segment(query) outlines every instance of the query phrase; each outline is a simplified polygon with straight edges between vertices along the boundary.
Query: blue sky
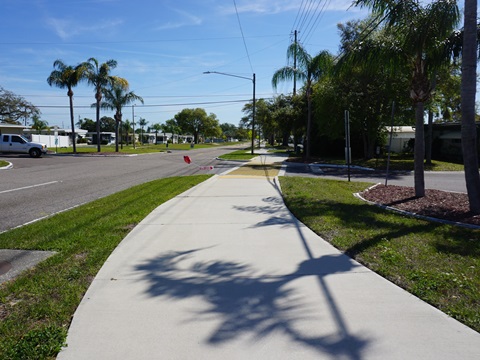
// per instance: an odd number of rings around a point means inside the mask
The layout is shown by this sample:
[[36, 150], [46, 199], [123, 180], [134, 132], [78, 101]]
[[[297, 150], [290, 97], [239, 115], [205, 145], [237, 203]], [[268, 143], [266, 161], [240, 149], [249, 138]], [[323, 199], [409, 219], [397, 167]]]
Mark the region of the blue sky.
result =
[[[238, 124], [243, 114], [241, 110], [246, 101], [252, 98], [252, 81], [215, 74], [204, 75], [204, 71], [217, 71], [250, 78], [255, 72], [257, 98], [268, 98], [280, 93], [291, 93], [291, 84], [281, 85], [276, 92], [272, 89], [271, 80], [274, 71], [286, 65], [286, 50], [292, 39], [292, 30], [300, 30], [299, 38], [309, 53], [313, 55], [324, 49], [336, 55], [339, 44], [336, 23], [365, 18], [367, 11], [350, 7], [351, 0], [141, 0], [134, 1], [116, 0], [0, 0], [0, 86], [25, 98], [41, 109], [43, 119], [51, 126], [69, 127], [69, 114], [66, 90], [50, 87], [46, 80], [53, 68], [53, 62], [58, 58], [70, 65], [75, 65], [93, 56], [101, 62], [111, 59], [117, 60], [119, 66], [111, 73], [128, 79], [132, 91], [144, 98], [145, 104], [135, 106], [135, 119], [145, 118], [149, 124], [163, 123], [184, 108], [202, 107], [209, 113], [215, 113], [221, 123]], [[94, 102], [93, 89], [82, 84], [74, 89], [75, 121], [80, 117], [95, 119], [94, 110], [88, 107]], [[124, 119], [132, 119], [131, 107], [124, 110]], [[102, 115], [112, 116], [112, 112], [103, 112]]]

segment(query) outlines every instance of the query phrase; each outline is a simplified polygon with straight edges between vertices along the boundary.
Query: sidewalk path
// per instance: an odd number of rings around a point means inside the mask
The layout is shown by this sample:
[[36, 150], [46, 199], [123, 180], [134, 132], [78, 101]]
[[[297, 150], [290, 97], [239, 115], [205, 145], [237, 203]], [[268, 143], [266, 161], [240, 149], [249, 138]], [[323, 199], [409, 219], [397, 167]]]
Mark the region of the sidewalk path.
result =
[[[157, 208], [128, 235], [112, 254], [97, 275], [76, 312], [67, 339], [68, 346], [59, 354], [58, 359], [280, 359], [473, 359], [480, 359], [480, 335], [401, 289], [342, 254], [295, 219], [284, 205], [274, 176], [277, 170], [270, 166], [267, 171], [254, 165], [212, 178]], [[278, 157], [265, 155], [257, 158], [257, 165], [282, 161]]]

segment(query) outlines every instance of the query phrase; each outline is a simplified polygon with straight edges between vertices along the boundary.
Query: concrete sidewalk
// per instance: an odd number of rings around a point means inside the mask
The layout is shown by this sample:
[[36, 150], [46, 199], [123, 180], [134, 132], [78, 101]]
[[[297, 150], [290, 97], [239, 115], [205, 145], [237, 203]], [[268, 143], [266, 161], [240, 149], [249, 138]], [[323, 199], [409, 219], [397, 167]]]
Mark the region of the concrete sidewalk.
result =
[[[112, 254], [97, 275], [76, 312], [68, 334], [68, 346], [59, 354], [58, 359], [349, 359], [480, 359], [480, 335], [401, 289], [342, 254], [296, 220], [284, 205], [274, 174], [275, 168], [252, 165], [211, 179], [160, 206], [146, 218], [126, 237]], [[264, 165], [283, 160], [279, 157], [266, 155], [257, 158], [257, 164]]]

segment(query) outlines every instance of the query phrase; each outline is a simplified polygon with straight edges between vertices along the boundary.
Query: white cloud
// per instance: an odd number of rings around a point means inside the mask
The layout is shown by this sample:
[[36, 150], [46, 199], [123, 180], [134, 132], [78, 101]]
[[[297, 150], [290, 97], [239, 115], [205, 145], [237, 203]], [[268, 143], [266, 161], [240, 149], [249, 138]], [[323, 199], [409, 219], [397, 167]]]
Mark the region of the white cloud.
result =
[[107, 30], [115, 28], [122, 24], [123, 24], [123, 20], [118, 19], [101, 21], [94, 25], [89, 26], [77, 24], [74, 20], [59, 19], [51, 17], [46, 20], [47, 25], [62, 39], [66, 40], [80, 34], [87, 33], [93, 33]]
[[[291, 11], [300, 11], [302, 7], [308, 6], [308, 3], [302, 0], [237, 0], [236, 2], [237, 12], [242, 13], [275, 14]], [[327, 3], [324, 11], [346, 11], [351, 5], [353, 0], [325, 0]], [[220, 8], [220, 12], [225, 15], [227, 15], [235, 13], [235, 7], [232, 3], [228, 5], [222, 5]], [[319, 4], [320, 7], [323, 7], [323, 4]], [[315, 7], [318, 5], [312, 5]]]
[[173, 9], [173, 11], [174, 11], [180, 15], [180, 19], [178, 21], [170, 22], [161, 25], [155, 28], [154, 30], [159, 30], [174, 29], [183, 27], [188, 26], [198, 26], [202, 24], [203, 22], [201, 18], [197, 16], [191, 14], [185, 11], [178, 9]]

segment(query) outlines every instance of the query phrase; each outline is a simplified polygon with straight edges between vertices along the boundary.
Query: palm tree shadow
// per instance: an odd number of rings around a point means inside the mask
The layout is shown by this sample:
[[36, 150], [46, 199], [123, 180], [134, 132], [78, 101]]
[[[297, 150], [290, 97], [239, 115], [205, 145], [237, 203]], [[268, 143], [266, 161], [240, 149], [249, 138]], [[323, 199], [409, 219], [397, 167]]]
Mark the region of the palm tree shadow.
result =
[[[300, 343], [314, 349], [320, 353], [352, 359], [361, 359], [362, 352], [370, 342], [367, 338], [350, 335], [324, 279], [328, 275], [350, 271], [355, 265], [346, 255], [327, 256], [302, 262], [294, 273], [278, 276], [259, 275], [253, 268], [246, 265], [228, 261], [194, 262], [194, 256], [200, 249], [181, 252], [170, 252], [137, 266], [135, 270], [143, 273], [143, 278], [149, 283], [148, 294], [153, 297], [175, 300], [191, 298], [198, 298], [206, 305], [192, 314], [191, 322], [215, 320], [218, 326], [212, 333], [208, 334], [205, 341], [212, 345], [231, 341], [242, 336], [248, 336], [257, 340], [278, 331], [288, 336], [292, 341]], [[332, 334], [317, 336], [302, 331], [298, 324], [302, 321], [312, 321], [312, 302], [307, 302], [300, 292], [290, 285], [293, 281], [308, 276], [316, 277], [328, 305], [328, 314], [333, 318], [337, 328]], [[315, 328], [324, 331], [321, 319], [315, 319]]]

